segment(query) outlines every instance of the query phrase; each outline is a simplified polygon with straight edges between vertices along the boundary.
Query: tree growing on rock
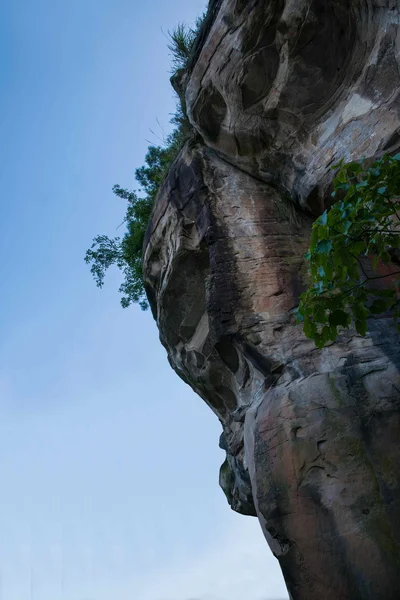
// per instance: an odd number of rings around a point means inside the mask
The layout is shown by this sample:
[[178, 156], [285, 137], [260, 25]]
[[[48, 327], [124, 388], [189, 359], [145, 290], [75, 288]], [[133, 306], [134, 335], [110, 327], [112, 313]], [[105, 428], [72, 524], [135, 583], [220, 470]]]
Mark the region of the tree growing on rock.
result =
[[385, 155], [367, 168], [364, 160], [347, 164], [340, 163], [334, 167], [338, 172], [334, 180], [334, 191], [332, 195], [337, 201], [316, 220], [312, 228], [310, 248], [305, 256], [309, 264], [310, 285], [302, 295], [296, 312], [298, 321], [302, 322], [305, 335], [313, 340], [318, 348], [335, 341], [341, 328], [348, 328], [353, 325], [360, 336], [367, 333], [367, 319], [375, 315], [391, 313], [400, 331], [400, 262], [398, 253], [400, 246], [400, 153], [393, 156]]
[[[123, 237], [110, 238], [106, 235], [97, 235], [85, 256], [85, 262], [91, 266], [91, 273], [98, 287], [103, 287], [106, 273], [111, 266], [117, 266], [123, 274], [123, 281], [119, 289], [121, 295], [121, 305], [125, 308], [134, 303], [138, 303], [143, 310], [149, 308], [144, 288], [142, 272], [142, 248], [152, 209], [158, 192], [172, 164], [178, 155], [184, 143], [192, 134], [192, 128], [186, 116], [184, 107], [179, 100], [176, 111], [170, 123], [175, 127], [160, 146], [150, 146], [145, 157], [145, 164], [136, 170], [135, 176], [142, 193], [125, 189], [115, 184], [113, 191], [116, 196], [126, 201], [127, 207], [124, 221], [126, 231]], [[170, 43], [168, 47], [171, 53], [173, 74], [187, 67], [193, 51], [196, 40], [207, 17], [207, 11], [196, 21], [194, 29], [180, 23], [170, 35]]]
[[145, 159], [145, 165], [135, 171], [135, 176], [142, 192], [141, 196], [138, 192], [124, 189], [117, 185], [113, 186], [113, 191], [116, 196], [126, 201], [127, 205], [124, 221], [127, 230], [122, 238], [118, 237], [110, 238], [105, 235], [99, 235], [95, 237], [91, 246], [87, 251], [85, 257], [85, 262], [91, 265], [91, 272], [98, 287], [103, 287], [106, 272], [113, 265], [118, 267], [123, 275], [123, 281], [119, 289], [121, 295], [121, 305], [125, 308], [134, 303], [138, 303], [143, 310], [147, 309], [148, 305], [143, 283], [142, 268], [142, 249], [145, 235], [153, 205], [158, 191], [172, 163], [175, 159], [182, 145], [185, 134], [183, 127], [179, 127], [167, 137], [164, 146], [149, 146]]

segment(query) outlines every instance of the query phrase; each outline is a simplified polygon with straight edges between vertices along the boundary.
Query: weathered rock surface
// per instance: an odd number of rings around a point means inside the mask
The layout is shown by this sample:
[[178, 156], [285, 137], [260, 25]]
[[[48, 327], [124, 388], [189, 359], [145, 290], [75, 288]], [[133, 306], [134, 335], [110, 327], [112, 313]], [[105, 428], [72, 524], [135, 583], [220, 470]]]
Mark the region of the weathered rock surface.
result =
[[365, 339], [349, 331], [327, 348], [318, 351], [295, 323], [292, 310], [305, 283], [304, 253], [308, 245], [312, 211], [317, 212], [328, 202], [331, 177], [330, 166], [343, 157], [347, 160], [376, 156], [400, 147], [400, 5], [392, 0], [336, 0], [329, 2], [305, 0], [225, 0], [213, 3], [215, 20], [204, 36], [192, 67], [176, 84], [184, 95], [189, 116], [199, 135], [182, 150], [159, 195], [145, 241], [144, 270], [147, 293], [172, 367], [205, 401], [221, 421], [223, 432], [220, 442], [228, 457], [221, 470], [220, 482], [234, 511], [258, 516], [270, 548], [279, 559], [292, 600], [398, 600], [400, 592], [400, 340], [389, 318], [372, 319]]

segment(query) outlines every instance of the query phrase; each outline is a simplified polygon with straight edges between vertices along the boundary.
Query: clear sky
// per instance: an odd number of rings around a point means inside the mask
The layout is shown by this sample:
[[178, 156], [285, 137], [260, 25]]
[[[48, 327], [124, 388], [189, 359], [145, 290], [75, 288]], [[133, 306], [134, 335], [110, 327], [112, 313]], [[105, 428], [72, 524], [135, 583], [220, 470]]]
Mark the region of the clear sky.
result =
[[223, 455], [218, 448], [219, 423], [208, 409], [171, 371], [150, 315], [135, 307], [123, 311], [119, 304], [117, 272], [110, 275], [103, 290], [97, 289], [82, 258], [94, 235], [104, 233], [113, 236], [126, 208], [111, 192], [112, 184], [134, 187], [134, 169], [142, 164], [148, 142], [163, 134], [156, 120], [166, 129], [175, 104], [170, 86], [166, 32], [179, 21], [192, 22], [204, 7], [204, 0], [0, 0], [0, 115], [1, 125], [0, 166], [1, 203], [0, 420], [0, 600], [264, 600], [287, 597], [277, 563], [263, 540], [256, 520], [231, 513], [216, 480]]

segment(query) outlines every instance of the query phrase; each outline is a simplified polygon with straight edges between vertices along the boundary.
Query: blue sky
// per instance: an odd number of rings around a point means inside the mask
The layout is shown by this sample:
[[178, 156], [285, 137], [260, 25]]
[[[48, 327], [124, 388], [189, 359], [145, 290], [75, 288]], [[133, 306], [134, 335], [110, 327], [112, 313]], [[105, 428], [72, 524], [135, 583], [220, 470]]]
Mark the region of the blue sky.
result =
[[278, 567], [263, 540], [256, 521], [231, 513], [217, 484], [218, 469], [224, 457], [218, 447], [219, 423], [207, 408], [170, 370], [151, 317], [136, 307], [123, 311], [118, 300], [119, 273], [111, 273], [103, 290], [96, 289], [82, 258], [94, 235], [102, 232], [112, 236], [123, 217], [125, 205], [110, 192], [114, 183], [134, 188], [134, 169], [142, 164], [147, 145], [162, 134], [157, 119], [166, 131], [175, 104], [170, 84], [166, 32], [179, 21], [192, 22], [205, 6], [202, 0], [137, 2], [132, 0], [0, 0], [0, 113], [2, 136], [0, 151], [1, 219], [0, 406], [0, 600], [229, 600], [265, 600], [287, 596]]

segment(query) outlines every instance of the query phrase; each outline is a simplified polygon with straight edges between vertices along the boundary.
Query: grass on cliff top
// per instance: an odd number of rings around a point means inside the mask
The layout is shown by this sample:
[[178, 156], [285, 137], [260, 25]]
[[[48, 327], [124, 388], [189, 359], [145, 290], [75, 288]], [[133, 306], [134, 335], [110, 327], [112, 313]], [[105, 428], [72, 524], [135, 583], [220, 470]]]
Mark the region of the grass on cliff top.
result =
[[[174, 126], [172, 133], [167, 136], [161, 146], [149, 146], [143, 166], [135, 170], [135, 178], [141, 190], [128, 190], [116, 185], [112, 188], [115, 195], [126, 202], [126, 213], [124, 219], [126, 230], [122, 238], [118, 237], [110, 238], [105, 235], [97, 235], [85, 256], [85, 261], [89, 266], [97, 287], [103, 287], [106, 273], [111, 266], [117, 266], [123, 274], [123, 282], [119, 289], [121, 296], [121, 305], [125, 308], [134, 303], [138, 303], [143, 310], [149, 308], [144, 288], [142, 269], [142, 251], [144, 239], [153, 206], [158, 192], [172, 164], [178, 155], [184, 143], [192, 134], [192, 129], [185, 113], [185, 109], [179, 100], [177, 109], [171, 121]], [[173, 32], [169, 33], [170, 42], [168, 46], [172, 59], [172, 76], [180, 70], [187, 68], [198, 35], [204, 20], [207, 16], [207, 12], [197, 20], [194, 29], [180, 23]]]
[[206, 14], [206, 13], [197, 20], [194, 28], [189, 28], [182, 23], [178, 24], [174, 31], [169, 33], [170, 41], [168, 48], [170, 51], [172, 59], [172, 73], [175, 74], [178, 70], [187, 68], [188, 62], [190, 59], [193, 47]]

